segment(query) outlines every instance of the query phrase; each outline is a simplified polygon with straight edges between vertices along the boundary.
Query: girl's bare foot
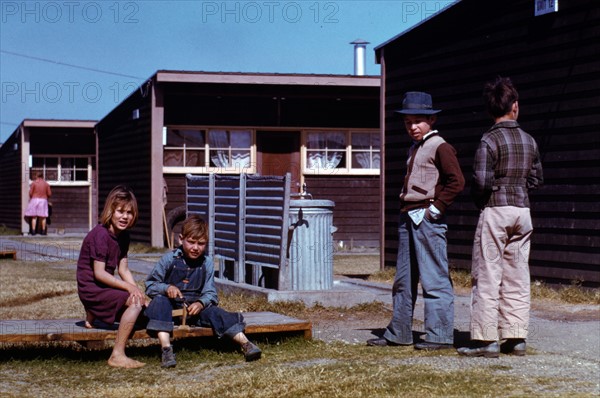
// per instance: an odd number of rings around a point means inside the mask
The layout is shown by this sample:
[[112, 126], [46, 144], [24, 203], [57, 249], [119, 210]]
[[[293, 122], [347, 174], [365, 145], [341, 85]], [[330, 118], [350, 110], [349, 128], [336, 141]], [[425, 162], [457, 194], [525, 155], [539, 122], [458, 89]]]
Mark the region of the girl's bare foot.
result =
[[145, 363], [143, 363], [125, 356], [111, 356], [108, 361], [108, 365], [113, 367], [130, 369], [139, 368], [145, 366]]
[[92, 329], [94, 327], [93, 324], [95, 317], [90, 312], [86, 311], [86, 318], [84, 326], [88, 329]]

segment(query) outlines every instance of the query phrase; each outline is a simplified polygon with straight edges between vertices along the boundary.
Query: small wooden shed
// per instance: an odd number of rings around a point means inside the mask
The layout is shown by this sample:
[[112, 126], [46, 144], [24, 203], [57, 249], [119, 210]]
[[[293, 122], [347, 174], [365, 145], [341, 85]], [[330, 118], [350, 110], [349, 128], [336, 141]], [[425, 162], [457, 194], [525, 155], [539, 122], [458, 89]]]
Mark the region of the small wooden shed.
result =
[[[381, 249], [383, 265], [396, 265], [398, 196], [406, 166], [405, 160], [410, 143], [400, 119], [393, 111], [399, 108], [405, 91], [425, 91], [432, 94], [435, 108], [442, 109], [436, 126], [444, 137], [457, 149], [467, 184], [464, 193], [449, 210], [449, 255], [454, 266], [470, 268], [472, 244], [478, 213], [469, 196], [473, 157], [481, 135], [493, 124], [483, 109], [482, 94], [483, 84], [499, 75], [511, 77], [520, 93], [520, 125], [538, 141], [544, 166], [545, 186], [531, 195], [534, 226], [530, 264], [533, 277], [565, 281], [576, 280], [594, 284], [600, 283], [600, 214], [599, 193], [600, 125], [598, 117], [600, 98], [600, 2], [593, 0], [562, 0], [558, 2], [541, 0], [511, 0], [491, 3], [478, 0], [462, 0], [452, 4], [420, 24], [375, 48], [377, 62], [381, 64], [382, 82], [383, 157], [382, 180], [384, 244]], [[538, 12], [544, 7], [547, 13]]]
[[124, 183], [132, 186], [139, 202], [140, 219], [132, 235], [135, 240], [146, 241], [155, 246], [163, 246], [166, 238], [164, 224], [168, 224], [168, 229], [184, 217], [186, 174], [221, 174], [292, 175], [292, 193], [301, 194], [304, 189], [315, 198], [335, 201], [334, 224], [338, 229], [333, 239], [346, 245], [380, 247], [380, 184], [379, 76], [198, 72], [160, 70], [97, 124], [98, 144], [99, 207], [113, 185]]
[[52, 188], [52, 209], [51, 224], [47, 226], [50, 233], [86, 233], [96, 222], [97, 209], [96, 190], [96, 141], [94, 129], [96, 121], [82, 120], [55, 120], [25, 119], [0, 148], [0, 222], [25, 234], [29, 234], [29, 225], [23, 216], [29, 201], [29, 185], [37, 172], [41, 172]]

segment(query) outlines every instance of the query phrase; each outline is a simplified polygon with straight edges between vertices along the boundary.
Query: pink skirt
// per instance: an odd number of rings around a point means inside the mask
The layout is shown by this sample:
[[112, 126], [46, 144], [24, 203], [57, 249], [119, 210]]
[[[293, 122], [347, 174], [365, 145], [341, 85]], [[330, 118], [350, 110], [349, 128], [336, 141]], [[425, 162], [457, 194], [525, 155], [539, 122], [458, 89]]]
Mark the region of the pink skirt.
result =
[[48, 217], [48, 200], [40, 198], [32, 198], [29, 202], [28, 206], [25, 212], [25, 216], [30, 217]]

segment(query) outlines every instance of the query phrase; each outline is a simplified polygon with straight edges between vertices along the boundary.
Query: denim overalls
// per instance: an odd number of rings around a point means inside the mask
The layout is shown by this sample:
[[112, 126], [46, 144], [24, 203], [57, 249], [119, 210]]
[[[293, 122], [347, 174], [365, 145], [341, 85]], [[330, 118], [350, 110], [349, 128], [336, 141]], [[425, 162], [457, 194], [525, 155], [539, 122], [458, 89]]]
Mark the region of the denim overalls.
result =
[[[176, 286], [184, 294], [185, 302], [191, 304], [201, 298], [204, 287], [204, 275], [206, 271], [204, 266], [189, 267], [181, 255], [173, 258], [173, 263], [167, 271], [164, 282]], [[226, 311], [216, 305], [209, 304], [197, 315], [188, 318], [188, 324], [212, 328], [215, 334], [220, 338], [224, 336], [231, 338], [245, 329], [245, 324], [241, 313], [234, 313]], [[172, 310], [182, 307], [183, 303], [170, 298], [162, 294], [154, 297], [145, 311], [145, 316], [149, 319], [146, 329], [150, 331], [163, 332], [173, 332]]]

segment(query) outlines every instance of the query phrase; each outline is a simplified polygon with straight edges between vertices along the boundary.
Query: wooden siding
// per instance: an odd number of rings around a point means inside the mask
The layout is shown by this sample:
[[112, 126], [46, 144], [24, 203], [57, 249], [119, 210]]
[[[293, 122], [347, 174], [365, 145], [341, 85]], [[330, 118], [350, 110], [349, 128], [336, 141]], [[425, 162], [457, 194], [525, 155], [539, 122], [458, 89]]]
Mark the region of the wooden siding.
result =
[[[9, 228], [21, 231], [21, 225], [23, 213], [24, 212], [21, 208], [21, 191], [23, 183], [27, 183], [22, 175], [21, 152], [21, 146], [17, 138], [18, 134], [13, 134], [0, 148], [0, 224], [4, 224]], [[14, 151], [14, 144], [18, 143], [18, 149]]]
[[484, 83], [499, 75], [511, 77], [520, 93], [520, 125], [538, 141], [544, 169], [545, 186], [531, 195], [534, 228], [530, 265], [533, 278], [557, 279], [562, 281], [581, 280], [591, 283], [600, 283], [600, 243], [600, 206], [597, 201], [600, 191], [598, 161], [600, 157], [600, 125], [598, 121], [600, 82], [600, 2], [592, 0], [565, 0], [560, 2], [559, 12], [534, 18], [532, 0], [518, 0], [495, 3], [492, 8], [484, 1], [464, 0], [375, 51], [385, 60], [385, 195], [385, 265], [395, 265], [397, 246], [397, 220], [399, 183], [405, 172], [406, 153], [410, 143], [398, 116], [392, 110], [400, 108], [403, 92], [415, 90], [431, 92], [435, 108], [442, 109], [436, 126], [444, 137], [456, 148], [467, 182], [466, 189], [449, 211], [449, 255], [453, 266], [470, 268], [471, 249], [478, 213], [469, 196], [473, 156], [481, 135], [492, 123], [483, 110], [481, 94]]
[[[98, 213], [102, 212], [106, 198], [111, 189], [117, 185], [124, 184], [132, 188], [138, 202], [139, 217], [137, 224], [131, 231], [132, 240], [149, 243], [151, 236], [151, 216], [161, 216], [151, 214], [151, 166], [152, 160], [162, 162], [162, 159], [151, 159], [150, 146], [151, 142], [150, 119], [150, 94], [143, 96], [140, 92], [136, 92], [116, 108], [105, 118], [99, 122], [96, 128], [98, 136]], [[139, 119], [132, 119], [133, 109], [139, 109]]]
[[49, 231], [57, 230], [58, 231], [62, 230], [67, 233], [86, 233], [90, 230], [89, 225], [90, 186], [77, 186], [73, 187], [63, 186], [53, 186], [50, 201], [52, 204], [52, 216], [50, 217], [51, 223], [48, 227]]
[[[85, 155], [95, 157], [95, 136], [92, 128], [82, 128], [47, 126], [46, 127], [25, 127], [29, 130], [30, 152], [34, 157], [47, 155], [54, 156]], [[52, 204], [51, 224], [47, 226], [49, 232], [86, 233], [90, 230], [89, 220], [90, 200], [95, 204], [95, 197], [90, 198], [90, 186], [56, 186], [51, 183], [52, 196], [49, 200]], [[92, 165], [92, 174], [89, 179], [95, 184], [95, 165]]]
[[186, 85], [170, 83], [164, 85], [165, 101], [165, 125], [201, 125], [265, 127], [325, 127], [348, 128], [371, 128], [378, 127], [378, 102], [379, 87], [304, 86], [250, 85], [230, 85], [224, 84]]
[[95, 137], [91, 128], [50, 127], [27, 127], [30, 133], [29, 135], [31, 144], [30, 149], [30, 153], [35, 156], [40, 156], [45, 154], [66, 156], [71, 155], [94, 155], [95, 151]]
[[336, 243], [343, 241], [346, 248], [356, 247], [380, 248], [380, 189], [379, 176], [349, 176], [341, 177], [319, 176], [307, 176], [305, 180], [308, 192], [316, 199], [325, 199], [333, 201], [335, 205], [333, 213], [333, 223], [337, 230], [332, 237]]
[[[28, 199], [21, 196], [27, 196], [30, 181], [29, 170], [28, 166], [24, 167], [22, 159], [27, 159], [29, 155], [38, 156], [48, 155], [53, 157], [58, 156], [82, 155], [91, 156], [95, 155], [95, 143], [94, 132], [91, 126], [93, 122], [85, 121], [25, 120], [0, 149], [0, 223], [22, 232], [22, 219]], [[49, 199], [54, 203], [54, 209], [56, 216], [52, 218], [57, 224], [49, 226], [50, 232], [54, 228], [63, 229], [67, 232], [87, 232], [89, 224], [89, 216], [88, 212], [90, 201], [88, 194], [89, 187], [69, 187], [52, 185], [53, 197]], [[21, 133], [25, 138], [25, 143], [21, 145]], [[92, 180], [95, 184], [95, 175], [91, 175]], [[13, 149], [15, 144], [19, 144], [17, 150]], [[26, 226], [23, 232], [29, 232]], [[26, 175], [21, 175], [24, 168]], [[81, 190], [85, 190], [85, 194], [81, 194]]]
[[186, 202], [186, 176], [182, 174], [165, 174], [164, 179], [166, 183], [168, 188], [167, 199], [167, 204], [165, 208], [165, 211], [167, 215], [174, 211], [177, 207], [185, 206]]
[[[379, 129], [379, 87], [345, 87], [321, 85], [219, 84], [198, 84], [164, 83], [165, 125], [242, 126], [257, 130], [257, 134], [278, 134], [274, 127], [285, 129], [296, 128], [298, 132], [305, 128], [364, 128]], [[364, 246], [378, 248], [380, 244], [379, 176], [349, 176], [331, 179], [316, 177], [306, 177], [310, 192], [317, 198], [335, 200], [334, 225], [339, 228], [333, 238], [345, 241], [347, 246]], [[180, 206], [185, 204], [185, 175], [168, 174], [164, 176], [169, 190], [166, 211], [167, 216]], [[364, 190], [360, 199], [369, 198], [359, 206], [360, 212], [355, 212], [356, 196], [352, 194], [352, 186]], [[263, 148], [259, 145], [257, 169], [261, 173], [263, 168], [273, 168], [261, 157]], [[296, 147], [292, 157], [299, 153], [300, 148]], [[291, 190], [296, 192], [298, 188], [293, 185]], [[312, 180], [319, 184], [313, 187]], [[343, 219], [336, 219], [339, 213]], [[279, 170], [284, 172], [293, 170]]]

